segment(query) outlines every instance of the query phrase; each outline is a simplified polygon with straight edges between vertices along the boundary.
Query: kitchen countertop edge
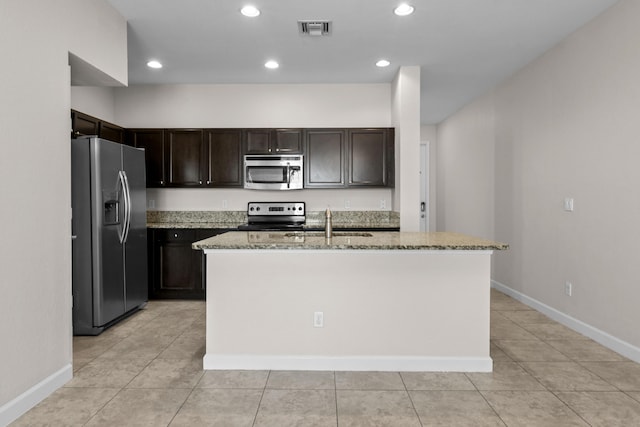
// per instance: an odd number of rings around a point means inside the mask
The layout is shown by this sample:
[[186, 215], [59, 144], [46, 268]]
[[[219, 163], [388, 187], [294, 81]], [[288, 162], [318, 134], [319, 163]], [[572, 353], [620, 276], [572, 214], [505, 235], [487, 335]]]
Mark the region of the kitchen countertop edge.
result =
[[293, 233], [287, 232], [232, 232], [193, 243], [191, 248], [201, 250], [357, 250], [429, 250], [433, 251], [454, 250], [466, 251], [497, 250], [506, 250], [509, 246], [503, 243], [478, 238], [457, 233], [441, 232], [420, 233], [416, 232], [371, 232], [369, 237], [361, 236], [337, 236], [327, 239], [323, 236], [309, 236], [302, 232]]

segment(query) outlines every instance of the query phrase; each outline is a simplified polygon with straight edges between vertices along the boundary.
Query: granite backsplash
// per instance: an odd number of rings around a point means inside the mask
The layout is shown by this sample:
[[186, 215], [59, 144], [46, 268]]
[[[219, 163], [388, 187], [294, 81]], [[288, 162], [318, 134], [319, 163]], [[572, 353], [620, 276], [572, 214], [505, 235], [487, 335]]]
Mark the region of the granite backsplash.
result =
[[[147, 225], [151, 228], [234, 228], [247, 222], [246, 211], [147, 211]], [[334, 228], [399, 228], [400, 222], [399, 213], [392, 211], [332, 211], [332, 223]], [[325, 223], [325, 211], [307, 211], [305, 228], [323, 228]]]

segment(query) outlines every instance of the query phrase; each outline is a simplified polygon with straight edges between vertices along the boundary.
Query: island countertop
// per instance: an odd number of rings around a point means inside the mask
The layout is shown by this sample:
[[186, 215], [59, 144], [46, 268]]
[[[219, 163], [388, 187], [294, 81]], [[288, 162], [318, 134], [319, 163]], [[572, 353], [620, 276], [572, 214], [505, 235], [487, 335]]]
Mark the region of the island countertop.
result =
[[462, 234], [448, 232], [334, 232], [330, 239], [325, 238], [324, 232], [269, 232], [243, 231], [241, 232], [229, 232], [207, 239], [193, 243], [193, 249], [212, 250], [235, 250], [250, 249], [273, 250], [503, 250], [508, 249], [508, 245], [503, 243], [483, 239]]

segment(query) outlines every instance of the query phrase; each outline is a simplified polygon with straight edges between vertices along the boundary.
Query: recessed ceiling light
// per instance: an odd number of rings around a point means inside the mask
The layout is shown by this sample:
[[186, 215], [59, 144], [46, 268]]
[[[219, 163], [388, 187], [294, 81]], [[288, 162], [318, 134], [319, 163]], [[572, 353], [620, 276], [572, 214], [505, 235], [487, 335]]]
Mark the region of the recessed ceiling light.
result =
[[377, 67], [386, 67], [390, 65], [390, 62], [388, 60], [382, 59], [376, 62], [376, 64]]
[[162, 68], [163, 65], [158, 61], [156, 60], [149, 60], [151, 61], [147, 62], [147, 66], [151, 68], [158, 69]]
[[240, 11], [244, 16], [251, 17], [256, 17], [260, 15], [260, 10], [253, 6], [249, 5], [243, 7]]
[[402, 3], [394, 9], [394, 13], [399, 16], [406, 16], [411, 14], [415, 11], [414, 7], [406, 3]]
[[267, 68], [272, 69], [276, 69], [279, 67], [279, 63], [277, 61], [273, 60], [269, 60], [263, 65]]

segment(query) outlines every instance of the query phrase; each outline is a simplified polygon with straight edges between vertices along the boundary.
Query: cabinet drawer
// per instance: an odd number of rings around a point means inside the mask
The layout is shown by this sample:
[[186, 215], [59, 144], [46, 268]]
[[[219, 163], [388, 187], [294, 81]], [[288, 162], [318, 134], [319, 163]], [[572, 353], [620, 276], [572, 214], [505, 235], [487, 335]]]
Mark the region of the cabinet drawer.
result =
[[196, 237], [196, 230], [190, 229], [168, 229], [164, 230], [160, 230], [159, 232], [156, 232], [156, 240], [161, 241], [195, 241]]

